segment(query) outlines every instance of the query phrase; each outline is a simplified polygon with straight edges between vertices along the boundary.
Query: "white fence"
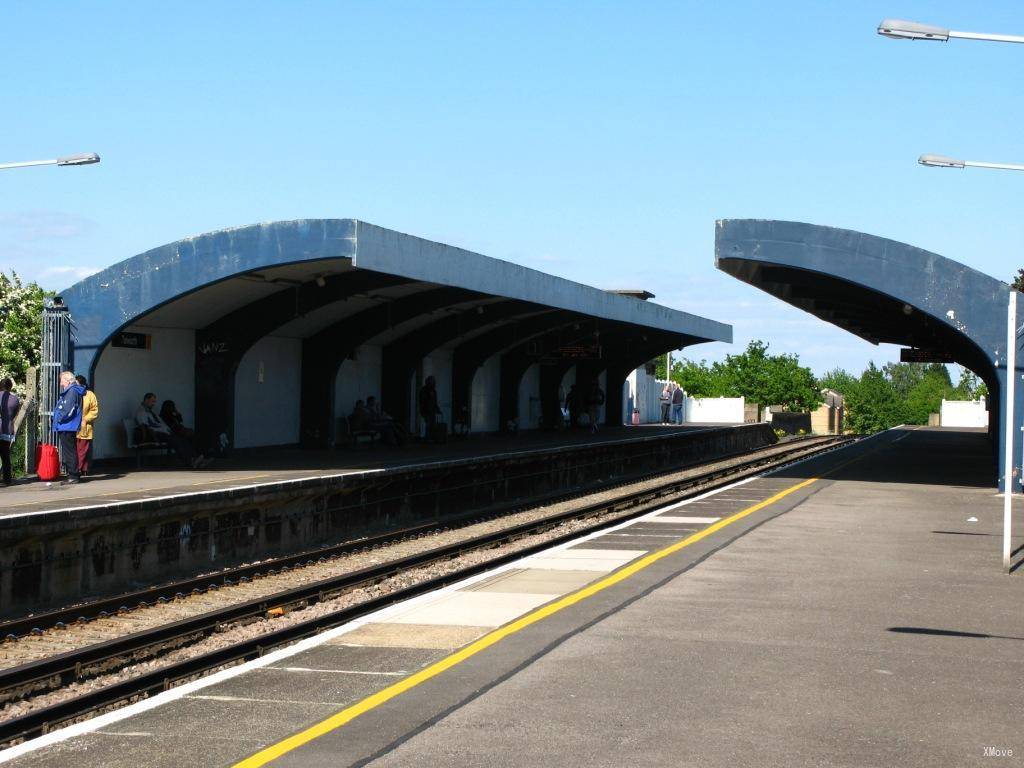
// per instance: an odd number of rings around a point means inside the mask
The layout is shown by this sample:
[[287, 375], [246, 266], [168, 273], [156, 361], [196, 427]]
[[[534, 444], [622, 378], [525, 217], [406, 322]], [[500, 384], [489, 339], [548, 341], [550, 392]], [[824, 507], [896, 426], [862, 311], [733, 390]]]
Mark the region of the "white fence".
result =
[[718, 398], [700, 398], [686, 397], [684, 409], [684, 422], [691, 423], [733, 423], [740, 424], [744, 423], [744, 406], [745, 402], [743, 397], [731, 398], [722, 397]]
[[[623, 386], [623, 421], [627, 424], [631, 423], [634, 409], [639, 410], [639, 420], [641, 424], [660, 423], [661, 417], [660, 395], [666, 383], [649, 374], [641, 367], [630, 373]], [[688, 396], [684, 397], [683, 418], [684, 423], [692, 422], [703, 423], [744, 423], [744, 398], [695, 398]]]
[[981, 397], [978, 401], [962, 401], [942, 400], [940, 414], [940, 426], [945, 427], [988, 427], [988, 415], [985, 398]]
[[659, 396], [666, 382], [655, 379], [653, 375], [647, 374], [643, 366], [630, 373], [623, 386], [623, 421], [628, 424], [632, 422], [633, 409], [639, 410], [640, 423], [660, 423], [660, 409]]

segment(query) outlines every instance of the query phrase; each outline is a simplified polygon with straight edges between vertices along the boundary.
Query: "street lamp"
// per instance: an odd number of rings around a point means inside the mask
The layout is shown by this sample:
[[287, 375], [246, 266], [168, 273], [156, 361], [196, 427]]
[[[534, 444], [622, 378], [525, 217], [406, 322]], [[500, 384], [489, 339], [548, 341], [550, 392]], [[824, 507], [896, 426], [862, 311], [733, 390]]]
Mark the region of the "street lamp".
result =
[[[1002, 556], [1004, 568], [1008, 573], [1010, 569], [1011, 551], [1013, 462], [1014, 406], [1016, 371], [1016, 347], [1020, 331], [1017, 327], [1017, 291], [1011, 287], [1008, 298], [1007, 335], [1007, 372], [1005, 428], [1003, 549]], [[897, 19], [884, 19], [877, 28], [878, 34], [894, 39], [948, 41], [952, 39], [964, 39], [997, 42], [1024, 43], [1024, 36], [965, 32], [952, 30], [938, 26]], [[962, 169], [966, 167], [1012, 170], [1024, 170], [1024, 165], [990, 163], [960, 160], [939, 155], [924, 154], [920, 156], [918, 162], [924, 166]]]
[[1024, 164], [996, 163], [956, 159], [940, 155], [930, 154], [924, 154], [919, 157], [918, 162], [922, 165], [933, 167], [942, 167], [962, 169], [966, 167], [975, 167], [992, 169], [1024, 171]]
[[[1010, 288], [1008, 300], [1007, 331], [1007, 350], [1006, 354], [1007, 374], [1005, 428], [1003, 549], [1002, 556], [1004, 569], [1010, 571], [1011, 565], [1012, 504], [1014, 415], [1016, 372], [1016, 348], [1020, 330], [1017, 326], [1017, 291]], [[919, 157], [918, 162], [924, 166], [962, 169], [966, 167], [976, 167], [1007, 170], [1024, 170], [1024, 164], [993, 163], [961, 160], [940, 155], [924, 154]], [[1022, 455], [1022, 466], [1024, 466], [1024, 455]]]
[[82, 153], [46, 160], [28, 161], [0, 164], [0, 170], [36, 166], [50, 165], [65, 166], [73, 166], [94, 164], [100, 162], [100, 158], [98, 154], [94, 153]]
[[951, 39], [965, 39], [998, 42], [1024, 43], [1024, 36], [980, 33], [957, 31], [933, 25], [897, 19], [885, 19], [878, 26], [877, 30], [878, 34], [894, 39], [917, 40], [928, 40], [946, 42]]

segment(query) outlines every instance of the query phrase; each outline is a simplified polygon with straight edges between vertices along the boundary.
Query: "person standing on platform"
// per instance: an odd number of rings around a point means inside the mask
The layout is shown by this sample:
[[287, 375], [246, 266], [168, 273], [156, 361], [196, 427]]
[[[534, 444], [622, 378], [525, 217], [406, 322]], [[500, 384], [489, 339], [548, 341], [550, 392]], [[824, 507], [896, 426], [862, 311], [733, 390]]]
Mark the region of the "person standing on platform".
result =
[[571, 384], [565, 399], [565, 407], [569, 414], [569, 426], [573, 428], [577, 426], [579, 415], [579, 396], [576, 389], [576, 384]]
[[93, 424], [99, 417], [98, 399], [92, 389], [88, 387], [87, 379], [83, 375], [78, 375], [75, 380], [85, 391], [82, 404], [82, 416], [81, 425], [76, 437], [76, 448], [78, 460], [78, 467], [80, 475], [88, 474], [90, 468], [94, 430]]
[[670, 421], [670, 415], [672, 392], [672, 383], [667, 381], [659, 397], [661, 409], [661, 418], [660, 420], [662, 424], [668, 424]]
[[673, 382], [672, 405], [672, 424], [682, 425], [683, 421], [683, 415], [682, 415], [684, 399], [684, 392], [682, 388]]
[[14, 428], [14, 420], [20, 408], [20, 399], [12, 392], [13, 382], [10, 378], [5, 378], [0, 381], [0, 465], [2, 465], [2, 481], [5, 486], [10, 486], [13, 482], [11, 455], [11, 448], [15, 439]]
[[80, 478], [77, 448], [77, 434], [81, 426], [84, 389], [76, 380], [75, 375], [69, 371], [64, 371], [60, 375], [61, 392], [54, 408], [52, 418], [53, 430], [57, 436], [61, 457], [68, 474], [67, 484], [77, 484]]

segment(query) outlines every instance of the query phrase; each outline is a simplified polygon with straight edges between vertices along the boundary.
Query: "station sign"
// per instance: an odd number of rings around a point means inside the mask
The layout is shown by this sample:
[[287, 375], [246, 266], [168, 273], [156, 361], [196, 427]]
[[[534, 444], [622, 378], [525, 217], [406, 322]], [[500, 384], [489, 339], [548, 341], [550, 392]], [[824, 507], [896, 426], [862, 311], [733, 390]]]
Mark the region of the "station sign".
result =
[[115, 334], [111, 341], [111, 347], [151, 350], [151, 334], [131, 332], [120, 332]]
[[954, 363], [955, 361], [951, 355], [943, 351], [931, 349], [905, 348], [900, 349], [900, 361], [907, 363]]
[[602, 349], [600, 344], [578, 344], [574, 345], [564, 345], [545, 352], [543, 357], [552, 360], [594, 360], [601, 359], [602, 355]]

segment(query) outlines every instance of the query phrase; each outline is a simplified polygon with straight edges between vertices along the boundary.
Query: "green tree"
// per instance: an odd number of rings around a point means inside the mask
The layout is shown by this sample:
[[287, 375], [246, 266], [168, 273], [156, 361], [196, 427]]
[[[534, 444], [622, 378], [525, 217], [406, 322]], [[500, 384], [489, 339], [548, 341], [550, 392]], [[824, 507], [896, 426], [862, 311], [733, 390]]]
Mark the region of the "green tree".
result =
[[1017, 273], [1012, 282], [1011, 283], [1012, 288], [1018, 291], [1024, 292], [1024, 269], [1018, 269]]
[[953, 391], [953, 399], [964, 400], [976, 400], [982, 397], [988, 397], [988, 391], [986, 386], [975, 373], [965, 368], [962, 368], [960, 378], [957, 385]]
[[904, 399], [921, 381], [925, 374], [925, 365], [918, 363], [888, 363], [882, 367], [882, 374], [889, 380], [898, 396]]
[[[648, 364], [653, 364], [654, 368], [654, 375], [657, 380], [666, 380], [666, 355], [663, 354], [651, 360]], [[673, 369], [675, 366], [675, 362], [673, 362]]]
[[9, 376], [18, 384], [24, 384], [27, 368], [39, 365], [41, 342], [41, 316], [44, 298], [48, 295], [36, 282], [24, 284], [13, 270], [10, 275], [0, 272], [0, 378]]
[[846, 427], [849, 431], [864, 434], [870, 434], [890, 428], [903, 422], [903, 408], [892, 382], [872, 361], [862, 374], [855, 388], [850, 393], [845, 393]]
[[818, 381], [818, 385], [819, 389], [828, 389], [845, 396], [851, 393], [859, 383], [858, 378], [845, 370], [837, 367], [827, 372]]
[[792, 411], [814, 410], [823, 400], [815, 379], [809, 368], [800, 366], [798, 355], [768, 355], [768, 345], [761, 340], [751, 340], [743, 353], [736, 355], [728, 355], [721, 365], [722, 376], [732, 391], [763, 408], [772, 405], [781, 405]]
[[723, 375], [721, 364], [709, 365], [705, 359], [698, 362], [685, 359], [673, 361], [672, 370], [672, 380], [679, 384], [688, 394], [694, 397], [719, 397], [738, 396], [730, 388], [728, 383]]
[[903, 399], [904, 422], [910, 424], [927, 424], [929, 414], [939, 412], [942, 399], [952, 399], [954, 391], [947, 369], [944, 365], [937, 364], [925, 367], [919, 380], [906, 395]]

